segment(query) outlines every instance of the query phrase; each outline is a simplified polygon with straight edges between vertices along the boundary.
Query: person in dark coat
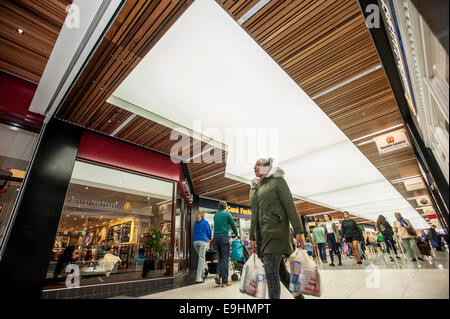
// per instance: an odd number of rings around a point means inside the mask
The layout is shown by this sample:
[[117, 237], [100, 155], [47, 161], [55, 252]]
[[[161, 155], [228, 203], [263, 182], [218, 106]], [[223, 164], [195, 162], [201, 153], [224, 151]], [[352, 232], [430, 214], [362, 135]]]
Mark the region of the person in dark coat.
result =
[[435, 229], [436, 227], [434, 224], [429, 230], [428, 238], [429, 238], [431, 245], [434, 248], [441, 251], [440, 242], [441, 241]]
[[[251, 225], [249, 234], [250, 236], [251, 251], [259, 256], [263, 261], [266, 275], [269, 299], [280, 299], [280, 279], [284, 286], [289, 289], [289, 284], [290, 276], [283, 261], [283, 256], [292, 254], [293, 249], [291, 242], [291, 235], [289, 223], [291, 224], [294, 231], [297, 247], [305, 248], [302, 235], [304, 230], [299, 217], [289, 188], [284, 178], [284, 171], [277, 167], [273, 166], [273, 158], [261, 159], [257, 161], [254, 167], [254, 172], [256, 177], [252, 182], [250, 193], [250, 199], [252, 211]], [[302, 299], [304, 295], [298, 295], [296, 299]]]
[[364, 240], [362, 233], [362, 231], [354, 220], [350, 218], [350, 214], [348, 212], [344, 212], [344, 219], [342, 222], [342, 229], [343, 237], [350, 246], [357, 261], [357, 264], [362, 264], [359, 248], [359, 243]]
[[68, 246], [60, 256], [55, 267], [53, 278], [57, 278], [57, 277], [61, 276], [62, 273], [67, 264], [71, 263], [73, 260], [73, 255], [75, 250], [75, 246], [71, 245], [72, 246]]
[[381, 232], [384, 241], [386, 246], [387, 251], [390, 256], [391, 261], [394, 261], [393, 257], [390, 254], [390, 247], [393, 250], [397, 259], [401, 259], [398, 255], [396, 247], [393, 238], [394, 232], [391, 226], [388, 221], [387, 221], [383, 215], [379, 215], [377, 221], [377, 228], [379, 232]]

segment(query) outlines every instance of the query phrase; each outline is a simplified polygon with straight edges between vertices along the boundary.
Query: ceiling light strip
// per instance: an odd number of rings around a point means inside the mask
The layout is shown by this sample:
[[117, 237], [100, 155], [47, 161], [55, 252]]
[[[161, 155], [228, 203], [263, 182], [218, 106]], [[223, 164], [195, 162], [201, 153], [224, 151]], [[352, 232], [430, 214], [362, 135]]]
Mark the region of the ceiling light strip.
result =
[[271, 1], [269, 0], [261, 0], [256, 4], [249, 10], [238, 20], [237, 21], [238, 24], [241, 25], [243, 24], [254, 15], [268, 3]]
[[225, 189], [235, 186], [243, 184], [241, 183], [237, 183], [235, 184], [234, 184], [224, 187], [216, 189], [212, 191], [208, 191], [208, 192], [200, 194], [201, 195], [212, 193]]
[[[369, 137], [380, 134], [387, 131], [394, 129], [398, 127], [403, 126], [403, 123], [396, 125], [379, 131], [372, 133], [368, 135], [357, 138], [351, 141], [353, 142], [364, 139], [368, 137]], [[362, 144], [357, 144], [360, 145]], [[371, 141], [373, 141], [372, 139]]]
[[427, 196], [425, 193], [424, 195], [412, 197], [406, 198], [407, 200], [411, 200], [422, 199], [426, 196]]
[[368, 144], [372, 142], [376, 142], [374, 141], [376, 140], [372, 139], [358, 144], [356, 145], [359, 146], [360, 146]]
[[[416, 178], [421, 177], [421, 175], [414, 175], [416, 176], [405, 177], [405, 178], [396, 179], [389, 181], [393, 184], [403, 182], [403, 181]], [[397, 163], [399, 163], [398, 161]]]
[[225, 171], [221, 171], [221, 172], [214, 174], [205, 178], [198, 180], [201, 181], [199, 182], [204, 181], [211, 178], [225, 173]]
[[325, 214], [336, 213], [340, 211], [333, 210], [332, 211], [328, 211], [324, 212], [311, 214], [305, 215], [307, 217], [312, 216], [323, 215]]
[[132, 114], [120, 125], [109, 135], [114, 137], [119, 131], [120, 131], [130, 122], [136, 117], [136, 114]]
[[350, 79], [339, 84], [335, 86], [320, 93], [313, 97], [311, 98], [314, 100], [341, 87], [358, 79], [375, 71], [381, 68], [381, 64], [376, 66], [375, 67], [368, 70], [355, 76]]
[[397, 164], [409, 161], [414, 160], [416, 161], [417, 159], [416, 157], [412, 157], [412, 158], [407, 159], [393, 163], [388, 164], [380, 166], [377, 166], [377, 170], [378, 169], [391, 166]]

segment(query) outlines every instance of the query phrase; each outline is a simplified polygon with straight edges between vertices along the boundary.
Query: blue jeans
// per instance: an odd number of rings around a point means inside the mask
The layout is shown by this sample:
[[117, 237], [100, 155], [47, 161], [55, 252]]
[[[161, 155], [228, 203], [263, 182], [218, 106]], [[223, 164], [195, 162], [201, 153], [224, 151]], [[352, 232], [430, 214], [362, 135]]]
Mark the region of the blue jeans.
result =
[[326, 255], [326, 250], [325, 243], [317, 243], [320, 256], [320, 257], [322, 261], [326, 261], [327, 260]]
[[387, 251], [390, 255], [390, 245], [394, 251], [395, 255], [397, 255], [397, 252], [394, 241], [392, 236], [387, 235], [383, 235], [383, 240], [385, 243]]
[[339, 250], [339, 246], [336, 241], [334, 234], [327, 234], [327, 238], [329, 250], [330, 258], [331, 258], [331, 262], [334, 263], [334, 259], [333, 252], [337, 254], [339, 261], [340, 264], [341, 262], [341, 254]]
[[198, 256], [197, 273], [196, 277], [196, 281], [199, 282], [203, 281], [203, 276], [205, 272], [205, 257], [207, 242], [201, 241], [194, 241], [194, 247], [197, 252]]
[[229, 237], [227, 236], [216, 236], [215, 238], [214, 236], [214, 241], [217, 251], [219, 255], [217, 274], [219, 274], [222, 280], [222, 283], [227, 283], [228, 281], [229, 267], [229, 260], [230, 248]]

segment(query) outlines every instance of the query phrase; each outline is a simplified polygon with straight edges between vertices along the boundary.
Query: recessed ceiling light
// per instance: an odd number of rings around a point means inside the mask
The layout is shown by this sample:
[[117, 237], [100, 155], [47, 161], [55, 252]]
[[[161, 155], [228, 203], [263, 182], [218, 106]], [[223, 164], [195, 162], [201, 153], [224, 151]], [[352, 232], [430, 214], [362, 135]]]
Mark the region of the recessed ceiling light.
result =
[[17, 30], [19, 34], [24, 34], [24, 30], [20, 28], [17, 29]]
[[88, 188], [86, 185], [85, 189], [87, 190]]

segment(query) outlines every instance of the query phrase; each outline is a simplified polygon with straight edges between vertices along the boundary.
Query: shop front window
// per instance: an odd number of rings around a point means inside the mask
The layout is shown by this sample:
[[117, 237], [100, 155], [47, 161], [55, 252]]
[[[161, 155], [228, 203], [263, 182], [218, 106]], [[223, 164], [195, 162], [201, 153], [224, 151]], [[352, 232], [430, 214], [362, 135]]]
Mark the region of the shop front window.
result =
[[190, 238], [189, 226], [190, 224], [190, 208], [187, 204], [184, 195], [179, 187], [177, 192], [176, 211], [175, 227], [174, 264], [174, 273], [185, 272], [189, 269]]
[[80, 286], [114, 282], [127, 281], [171, 276], [173, 260], [171, 253], [174, 182], [166, 181], [80, 161], [76, 161], [61, 216], [47, 273], [45, 289], [62, 288], [67, 286], [66, 281], [73, 268], [67, 265], [75, 265], [79, 270]]
[[11, 218], [15, 202], [16, 202], [22, 183], [30, 162], [38, 139], [38, 134], [34, 133], [11, 126], [0, 124], [0, 248], [4, 238], [8, 224]]

